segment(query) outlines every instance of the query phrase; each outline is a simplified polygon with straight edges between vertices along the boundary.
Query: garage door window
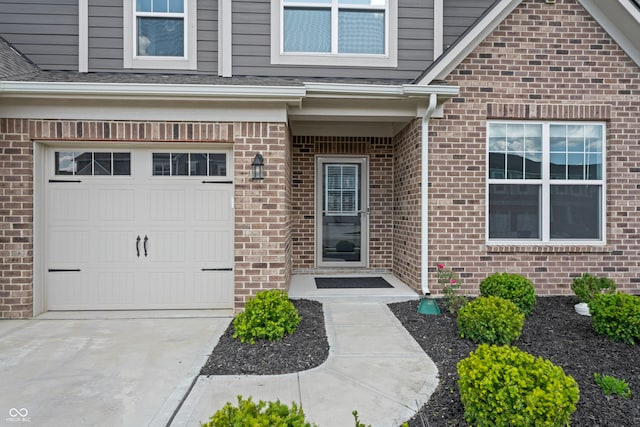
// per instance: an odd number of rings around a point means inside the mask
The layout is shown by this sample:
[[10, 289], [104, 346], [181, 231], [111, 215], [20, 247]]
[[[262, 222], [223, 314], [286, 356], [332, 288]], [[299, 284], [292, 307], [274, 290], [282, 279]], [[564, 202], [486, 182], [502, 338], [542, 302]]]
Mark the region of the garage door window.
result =
[[226, 153], [153, 153], [153, 176], [210, 176], [223, 177], [227, 176], [227, 157]]
[[60, 151], [55, 153], [55, 175], [90, 176], [127, 176], [131, 175], [131, 153], [123, 152], [84, 152]]

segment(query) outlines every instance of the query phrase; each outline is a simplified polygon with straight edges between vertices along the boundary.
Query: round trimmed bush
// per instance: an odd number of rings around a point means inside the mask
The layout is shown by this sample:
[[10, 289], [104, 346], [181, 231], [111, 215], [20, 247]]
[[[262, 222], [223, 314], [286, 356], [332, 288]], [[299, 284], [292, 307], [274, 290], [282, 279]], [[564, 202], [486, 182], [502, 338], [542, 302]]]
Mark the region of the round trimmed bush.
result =
[[301, 407], [298, 407], [296, 403], [292, 402], [291, 407], [281, 403], [279, 400], [275, 402], [265, 402], [261, 400], [257, 403], [253, 402], [251, 397], [243, 400], [242, 396], [237, 396], [238, 405], [234, 406], [228, 401], [224, 407], [215, 412], [207, 423], [199, 423], [203, 427], [219, 427], [242, 426], [265, 427], [279, 426], [296, 427], [313, 427], [315, 426], [306, 421], [304, 413]]
[[567, 426], [579, 400], [579, 388], [576, 382], [571, 376], [567, 376], [562, 369], [547, 360], [535, 357], [514, 347], [508, 346], [491, 346], [482, 344], [466, 358], [460, 361], [457, 366], [460, 395], [465, 411], [464, 415], [467, 422], [474, 426], [545, 426], [554, 427]]
[[480, 284], [480, 292], [481, 296], [498, 296], [511, 301], [515, 303], [522, 312], [527, 316], [532, 313], [536, 300], [535, 290], [531, 281], [525, 277], [517, 274], [509, 273], [496, 273], [483, 280]]
[[237, 315], [233, 322], [234, 330], [233, 338], [239, 338], [243, 342], [255, 343], [256, 338], [274, 341], [282, 339], [287, 334], [293, 333], [296, 329], [301, 319], [297, 310], [288, 298], [287, 292], [275, 289], [258, 292], [255, 297], [248, 300], [245, 307], [245, 310]]
[[640, 341], [640, 297], [622, 293], [616, 293], [612, 294], [604, 294], [596, 295], [594, 299], [588, 304], [592, 319], [592, 325], [595, 331], [616, 341], [620, 341], [630, 345], [634, 345], [636, 341]]
[[467, 304], [459, 310], [457, 319], [458, 331], [461, 337], [470, 339], [475, 343], [498, 344], [508, 344], [519, 338], [524, 324], [524, 315], [514, 303], [501, 297], [491, 296], [487, 297], [480, 297]]

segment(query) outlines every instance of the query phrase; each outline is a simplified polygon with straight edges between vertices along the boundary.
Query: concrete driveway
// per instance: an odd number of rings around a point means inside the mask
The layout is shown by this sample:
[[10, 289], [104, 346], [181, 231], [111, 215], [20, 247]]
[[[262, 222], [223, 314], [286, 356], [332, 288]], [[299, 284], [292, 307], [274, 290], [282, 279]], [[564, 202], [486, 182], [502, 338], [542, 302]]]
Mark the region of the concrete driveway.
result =
[[49, 314], [30, 320], [0, 320], [0, 425], [60, 426], [166, 426], [183, 399], [217, 341], [230, 322], [232, 317], [183, 317], [177, 312], [121, 312], [117, 313], [93, 313]]

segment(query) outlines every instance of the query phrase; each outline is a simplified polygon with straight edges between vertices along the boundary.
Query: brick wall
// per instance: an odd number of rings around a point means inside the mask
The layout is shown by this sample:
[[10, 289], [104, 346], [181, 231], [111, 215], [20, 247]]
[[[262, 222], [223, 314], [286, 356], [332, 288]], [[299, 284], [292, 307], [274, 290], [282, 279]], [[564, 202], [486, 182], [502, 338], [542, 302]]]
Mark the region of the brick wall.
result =
[[293, 149], [292, 171], [293, 175], [292, 202], [292, 221], [293, 267], [295, 271], [315, 269], [315, 160], [317, 155], [342, 155], [369, 156], [370, 213], [370, 245], [369, 252], [370, 268], [391, 271], [393, 264], [392, 222], [393, 218], [393, 147], [391, 138], [359, 138], [311, 137], [295, 136], [292, 143]]
[[421, 267], [421, 146], [421, 119], [416, 119], [395, 137], [394, 164], [394, 197], [393, 201], [394, 213], [393, 224], [394, 228], [393, 243], [393, 271], [396, 276], [415, 289], [420, 289]]
[[[290, 155], [289, 150], [288, 132], [285, 124], [257, 123], [237, 123], [234, 130], [234, 151], [236, 174], [235, 193], [236, 200], [235, 211], [236, 220], [235, 237], [235, 259], [236, 309], [242, 308], [247, 298], [262, 289], [287, 289], [290, 275], [291, 241], [290, 243], [291, 229], [289, 216], [290, 206], [290, 173], [287, 169]], [[263, 154], [265, 167], [265, 180], [252, 182], [251, 177], [251, 162], [257, 152]]]
[[[233, 143], [235, 178], [235, 220], [237, 224], [235, 234], [235, 262], [236, 310], [244, 305], [245, 297], [265, 288], [287, 289], [290, 274], [291, 230], [289, 218], [291, 186], [288, 168], [290, 157], [287, 125], [280, 123], [234, 123], [136, 122], [0, 119], [0, 172], [0, 318], [24, 318], [32, 315], [33, 287], [33, 141], [53, 142], [58, 141], [85, 143], [102, 141], [145, 142]], [[265, 180], [257, 183], [250, 180], [250, 164], [257, 151], [265, 156]]]
[[28, 133], [28, 122], [24, 120], [14, 120], [0, 119], [0, 284], [0, 318], [18, 318], [31, 316], [32, 310], [33, 244], [32, 240], [33, 226], [33, 186], [32, 182], [33, 160], [33, 149]]
[[[640, 126], [640, 70], [576, 0], [557, 0], [556, 4], [546, 4], [541, 0], [526, 0], [449, 75], [447, 83], [461, 87], [460, 96], [446, 103], [444, 119], [431, 119], [432, 141], [430, 153], [430, 258], [457, 270], [462, 277], [465, 292], [475, 294], [482, 279], [493, 272], [506, 271], [522, 274], [533, 280], [539, 294], [569, 294], [572, 278], [585, 272], [611, 277], [625, 291], [640, 292], [640, 270], [638, 263], [640, 212], [639, 160]], [[607, 120], [606, 161], [607, 246], [603, 248], [584, 246], [558, 247], [524, 246], [486, 247], [485, 240], [486, 121], [490, 118], [528, 120]], [[432, 277], [432, 288], [439, 291]]]

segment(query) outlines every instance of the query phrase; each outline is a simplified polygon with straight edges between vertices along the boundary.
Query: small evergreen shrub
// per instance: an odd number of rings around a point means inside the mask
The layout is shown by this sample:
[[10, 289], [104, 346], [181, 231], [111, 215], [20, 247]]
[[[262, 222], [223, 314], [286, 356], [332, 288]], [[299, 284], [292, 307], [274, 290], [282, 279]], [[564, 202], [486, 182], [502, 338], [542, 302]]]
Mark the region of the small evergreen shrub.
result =
[[459, 310], [457, 318], [458, 331], [461, 337], [470, 339], [475, 343], [498, 344], [508, 344], [519, 338], [524, 324], [524, 315], [514, 303], [501, 297], [491, 296], [487, 297], [479, 297], [463, 307]]
[[636, 341], [640, 341], [640, 297], [622, 293], [616, 293], [612, 294], [604, 294], [598, 295], [589, 303], [589, 307], [592, 318], [592, 325], [595, 331], [616, 341], [620, 341], [630, 345], [634, 345]]
[[615, 293], [616, 285], [614, 281], [605, 277], [598, 278], [587, 273], [585, 273], [580, 277], [574, 278], [571, 285], [571, 289], [581, 302], [588, 303], [592, 301], [597, 294], [604, 293]]
[[525, 277], [517, 274], [507, 273], [496, 273], [483, 280], [480, 284], [480, 292], [481, 296], [498, 296], [510, 300], [515, 303], [522, 312], [527, 316], [532, 313], [536, 300], [535, 290], [531, 281]]
[[245, 307], [245, 310], [237, 315], [233, 322], [234, 330], [233, 338], [238, 338], [243, 342], [255, 343], [256, 338], [274, 341], [282, 339], [287, 334], [293, 333], [296, 329], [301, 319], [294, 305], [289, 301], [287, 293], [281, 290], [274, 289], [258, 292], [255, 297], [248, 300]]
[[608, 396], [614, 394], [620, 396], [624, 398], [631, 398], [631, 392], [628, 384], [626, 381], [607, 375], [601, 375], [597, 373], [594, 373], [594, 380], [599, 387], [603, 390], [604, 394]]
[[514, 347], [482, 344], [468, 357], [460, 361], [457, 366], [460, 395], [465, 411], [464, 415], [467, 422], [474, 426], [486, 427], [503, 426], [559, 427], [569, 425], [570, 417], [575, 410], [579, 395], [579, 389], [576, 382], [571, 376], [567, 376], [561, 368], [544, 359], [535, 357]]
[[207, 423], [201, 423], [201, 427], [242, 427], [246, 426], [259, 427], [270, 427], [274, 426], [291, 427], [312, 427], [316, 426], [305, 421], [304, 411], [293, 402], [290, 407], [277, 401], [267, 403], [261, 400], [257, 403], [253, 402], [251, 397], [243, 400], [242, 396], [238, 396], [238, 405], [234, 406], [228, 401], [224, 407], [215, 412]]

